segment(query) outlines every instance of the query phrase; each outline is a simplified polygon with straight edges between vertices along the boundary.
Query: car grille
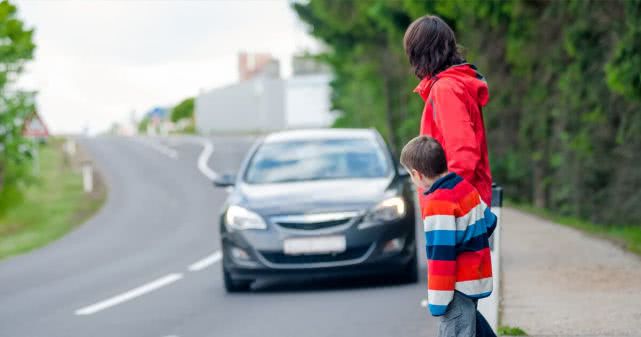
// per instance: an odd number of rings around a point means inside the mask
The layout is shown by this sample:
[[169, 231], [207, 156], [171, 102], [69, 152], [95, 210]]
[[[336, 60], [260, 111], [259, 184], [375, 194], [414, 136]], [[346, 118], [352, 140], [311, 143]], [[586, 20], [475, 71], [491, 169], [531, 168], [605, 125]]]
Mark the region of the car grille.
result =
[[363, 257], [368, 251], [370, 247], [368, 245], [363, 247], [357, 247], [348, 249], [342, 253], [330, 254], [291, 255], [287, 255], [283, 253], [268, 253], [262, 252], [261, 254], [268, 262], [276, 264], [304, 264], [327, 263], [354, 260]]
[[271, 221], [275, 224], [283, 228], [294, 230], [319, 230], [346, 225], [352, 221], [360, 213], [356, 212], [339, 212], [335, 213], [326, 213], [303, 215], [292, 215], [271, 217]]
[[290, 229], [307, 230], [315, 230], [328, 228], [342, 225], [347, 223], [352, 219], [341, 219], [343, 220], [338, 220], [319, 222], [314, 223], [294, 222], [274, 222], [279, 226]]

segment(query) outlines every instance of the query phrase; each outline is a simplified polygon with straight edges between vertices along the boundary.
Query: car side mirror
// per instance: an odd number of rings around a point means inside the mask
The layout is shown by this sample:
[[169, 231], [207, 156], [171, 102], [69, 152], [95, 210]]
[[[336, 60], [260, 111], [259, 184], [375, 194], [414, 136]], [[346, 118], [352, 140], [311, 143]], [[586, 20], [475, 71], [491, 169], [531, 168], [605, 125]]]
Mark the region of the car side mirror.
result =
[[213, 182], [214, 186], [219, 187], [231, 187], [235, 185], [236, 175], [234, 174], [223, 174], [218, 176], [213, 180]]

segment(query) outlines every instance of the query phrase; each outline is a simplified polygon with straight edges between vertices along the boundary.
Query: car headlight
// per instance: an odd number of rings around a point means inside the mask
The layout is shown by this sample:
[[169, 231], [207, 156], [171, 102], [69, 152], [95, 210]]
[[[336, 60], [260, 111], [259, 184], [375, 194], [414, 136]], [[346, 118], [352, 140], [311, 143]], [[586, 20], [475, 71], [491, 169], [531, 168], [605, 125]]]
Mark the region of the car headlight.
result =
[[225, 217], [225, 223], [229, 231], [230, 230], [262, 229], [266, 229], [266, 225], [264, 221], [261, 216], [251, 211], [239, 206], [230, 206], [227, 210]]
[[366, 215], [365, 220], [359, 227], [360, 229], [387, 222], [397, 220], [405, 216], [406, 212], [406, 204], [402, 197], [393, 197], [384, 200], [376, 206]]

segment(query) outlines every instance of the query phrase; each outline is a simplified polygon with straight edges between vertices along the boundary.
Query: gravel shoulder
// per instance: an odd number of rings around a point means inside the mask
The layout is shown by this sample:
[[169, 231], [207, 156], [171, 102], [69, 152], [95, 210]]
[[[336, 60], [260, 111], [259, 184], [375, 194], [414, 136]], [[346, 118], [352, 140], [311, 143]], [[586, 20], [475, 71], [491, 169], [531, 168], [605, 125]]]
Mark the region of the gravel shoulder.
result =
[[571, 228], [559, 225], [532, 215], [508, 208], [502, 211], [502, 266], [503, 270], [502, 309], [502, 325], [519, 326], [532, 336], [641, 336], [641, 258], [624, 250], [612, 243]]

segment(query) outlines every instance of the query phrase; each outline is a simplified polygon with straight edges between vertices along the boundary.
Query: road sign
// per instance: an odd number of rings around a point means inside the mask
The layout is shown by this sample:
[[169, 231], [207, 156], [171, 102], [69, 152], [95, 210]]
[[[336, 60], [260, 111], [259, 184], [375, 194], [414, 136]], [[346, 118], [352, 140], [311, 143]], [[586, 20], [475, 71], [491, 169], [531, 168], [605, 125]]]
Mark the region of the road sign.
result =
[[46, 138], [50, 135], [47, 128], [43, 121], [35, 110], [25, 121], [23, 128], [23, 136], [30, 138], [35, 138], [39, 139]]

